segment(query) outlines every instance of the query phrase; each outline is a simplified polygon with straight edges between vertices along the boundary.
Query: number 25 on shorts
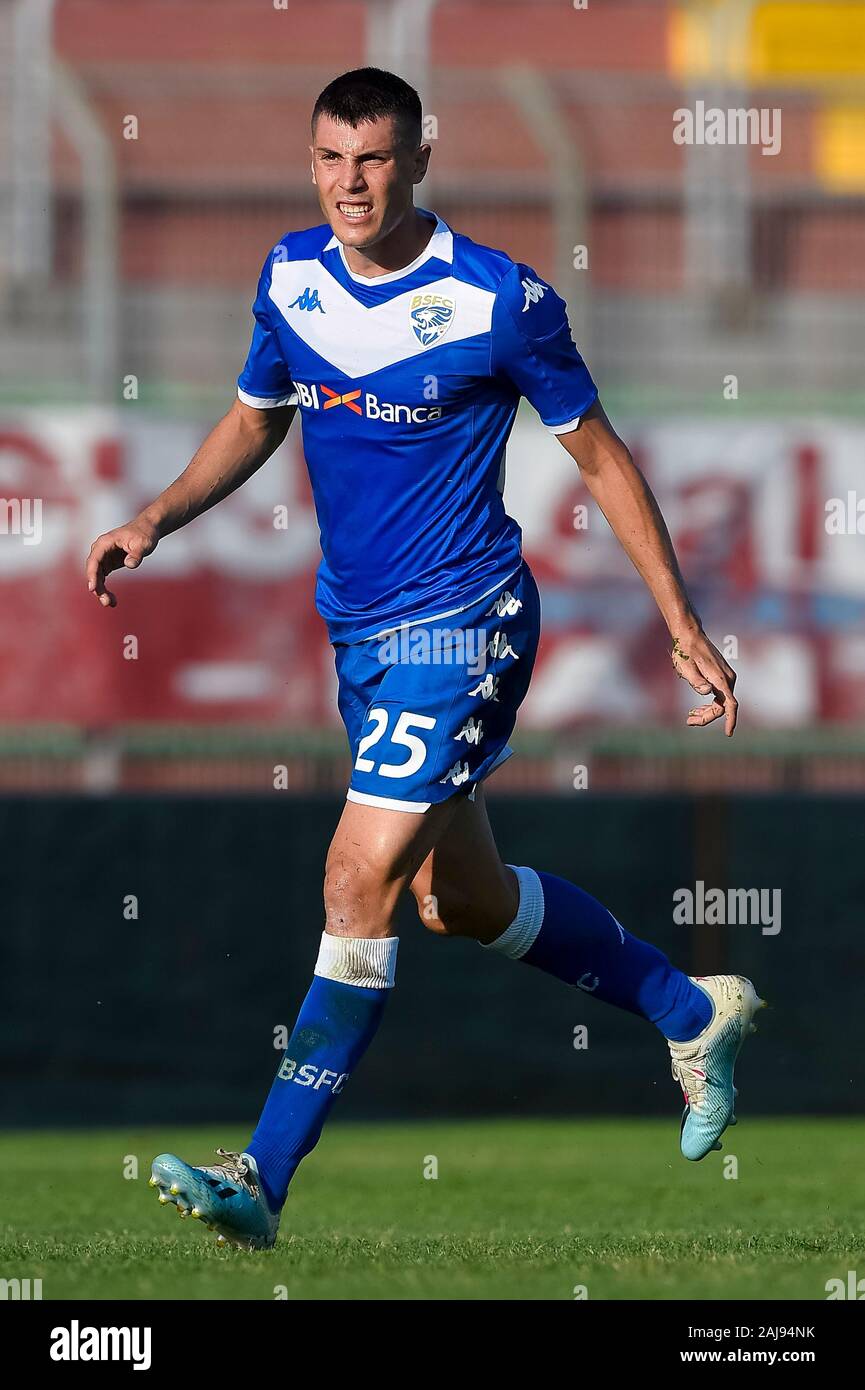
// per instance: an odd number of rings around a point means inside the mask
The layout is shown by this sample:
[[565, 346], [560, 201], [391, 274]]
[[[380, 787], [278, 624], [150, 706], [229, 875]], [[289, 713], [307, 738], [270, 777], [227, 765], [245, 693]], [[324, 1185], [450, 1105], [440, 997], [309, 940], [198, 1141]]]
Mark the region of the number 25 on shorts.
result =
[[[401, 763], [381, 763], [377, 769], [378, 775], [391, 778], [402, 778], [410, 776], [421, 768], [428, 754], [427, 744], [415, 733], [410, 732], [412, 726], [428, 731], [434, 728], [437, 721], [433, 718], [402, 710], [388, 739], [392, 745], [404, 747], [410, 749], [410, 757]], [[360, 740], [355, 766], [356, 770], [363, 772], [376, 772], [376, 766], [372, 759], [365, 756], [366, 752], [381, 740], [387, 730], [389, 712], [384, 707], [369, 709], [367, 720], [374, 720], [376, 726]]]

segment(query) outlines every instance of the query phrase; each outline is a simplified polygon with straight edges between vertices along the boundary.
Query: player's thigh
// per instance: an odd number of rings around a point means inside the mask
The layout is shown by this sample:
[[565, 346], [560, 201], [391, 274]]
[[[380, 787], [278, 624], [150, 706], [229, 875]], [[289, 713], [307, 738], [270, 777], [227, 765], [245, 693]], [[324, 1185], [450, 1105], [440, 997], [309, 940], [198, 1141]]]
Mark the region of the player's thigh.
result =
[[439, 934], [470, 937], [483, 941], [494, 940], [513, 920], [519, 904], [519, 891], [514, 873], [502, 862], [489, 821], [482, 784], [477, 785], [474, 799], [462, 798], [452, 819], [423, 862], [410, 885], [421, 920], [429, 929]]
[[409, 812], [347, 800], [328, 852], [324, 885], [327, 930], [339, 934], [356, 935], [387, 934], [400, 893], [414, 878], [457, 813], [462, 798], [456, 796], [431, 806], [424, 812]]

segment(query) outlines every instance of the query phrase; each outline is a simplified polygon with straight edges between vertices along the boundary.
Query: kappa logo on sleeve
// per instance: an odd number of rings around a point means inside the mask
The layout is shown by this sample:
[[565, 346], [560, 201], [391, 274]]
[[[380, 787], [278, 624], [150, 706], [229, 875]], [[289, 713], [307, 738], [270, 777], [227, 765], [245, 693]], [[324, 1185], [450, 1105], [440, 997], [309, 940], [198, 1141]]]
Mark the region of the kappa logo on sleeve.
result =
[[528, 277], [520, 282], [525, 293], [525, 300], [522, 312], [525, 313], [531, 305], [540, 301], [546, 292], [549, 286]]

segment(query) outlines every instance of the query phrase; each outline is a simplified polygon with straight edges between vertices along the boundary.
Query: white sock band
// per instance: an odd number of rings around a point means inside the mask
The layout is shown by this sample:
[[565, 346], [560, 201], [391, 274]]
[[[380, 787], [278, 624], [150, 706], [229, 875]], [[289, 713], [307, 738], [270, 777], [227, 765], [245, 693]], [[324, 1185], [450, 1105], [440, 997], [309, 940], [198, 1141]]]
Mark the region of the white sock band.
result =
[[316, 975], [358, 987], [390, 989], [394, 987], [398, 937], [376, 938], [358, 938], [337, 936], [323, 932], [318, 956], [314, 971]]
[[513, 959], [519, 959], [530, 949], [539, 934], [543, 922], [544, 910], [543, 888], [539, 876], [533, 868], [508, 865], [515, 873], [519, 883], [520, 895], [518, 911], [513, 921], [500, 937], [487, 945], [487, 949], [495, 950]]

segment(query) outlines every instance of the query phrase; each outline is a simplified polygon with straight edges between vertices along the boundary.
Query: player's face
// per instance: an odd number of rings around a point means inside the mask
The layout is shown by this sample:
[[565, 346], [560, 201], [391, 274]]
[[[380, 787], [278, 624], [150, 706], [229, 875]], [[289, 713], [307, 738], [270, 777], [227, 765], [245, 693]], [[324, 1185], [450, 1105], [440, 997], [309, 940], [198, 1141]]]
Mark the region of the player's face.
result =
[[412, 189], [423, 178], [430, 153], [429, 145], [412, 150], [401, 143], [392, 116], [351, 127], [323, 114], [316, 123], [312, 153], [312, 173], [323, 213], [338, 239], [347, 246], [361, 250], [372, 248], [398, 226], [413, 204]]

